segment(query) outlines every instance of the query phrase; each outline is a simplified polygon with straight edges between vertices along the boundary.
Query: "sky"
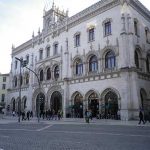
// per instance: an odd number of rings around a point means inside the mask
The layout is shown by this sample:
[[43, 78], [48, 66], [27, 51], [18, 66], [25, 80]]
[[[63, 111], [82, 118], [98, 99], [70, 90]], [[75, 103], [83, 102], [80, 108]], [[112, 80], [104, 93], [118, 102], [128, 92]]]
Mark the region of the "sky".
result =
[[[53, 0], [0, 0], [0, 73], [8, 73], [10, 72], [11, 62], [11, 50], [12, 44], [16, 47], [30, 39], [32, 35], [33, 31], [36, 36], [40, 26], [40, 29], [42, 29], [43, 17], [43, 9], [45, 8], [47, 9], [51, 7]], [[100, 0], [55, 0], [55, 4], [60, 8], [65, 10], [69, 9], [69, 16], [71, 16], [75, 14], [93, 4], [99, 1]], [[141, 4], [142, 2], [150, 11], [150, 0], [140, 0]]]

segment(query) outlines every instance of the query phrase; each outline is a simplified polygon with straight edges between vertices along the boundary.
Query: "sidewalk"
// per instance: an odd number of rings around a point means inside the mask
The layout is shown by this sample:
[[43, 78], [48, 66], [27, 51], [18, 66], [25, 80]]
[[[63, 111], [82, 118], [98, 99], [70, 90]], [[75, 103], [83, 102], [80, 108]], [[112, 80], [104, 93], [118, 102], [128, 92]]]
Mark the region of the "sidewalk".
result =
[[[139, 125], [138, 122], [139, 121], [123, 121], [119, 120], [103, 119], [95, 119], [95, 118], [92, 120], [90, 120], [90, 124], [101, 125], [118, 125], [133, 126], [145, 126], [150, 127], [150, 123], [148, 122], [145, 124], [144, 125], [142, 124]], [[86, 122], [85, 124], [85, 119], [83, 118], [64, 118], [60, 120], [48, 120], [44, 119], [44, 121], [41, 117], [40, 122], [40, 123], [47, 124], [77, 124], [75, 125], [87, 124]], [[18, 117], [7, 116], [3, 116], [3, 118], [0, 118], [0, 124], [19, 123], [18, 122]], [[34, 124], [38, 123], [38, 119], [36, 117], [32, 117], [34, 118], [30, 118], [32, 119], [28, 121], [29, 120], [22, 121], [21, 119], [20, 123], [23, 124]]]

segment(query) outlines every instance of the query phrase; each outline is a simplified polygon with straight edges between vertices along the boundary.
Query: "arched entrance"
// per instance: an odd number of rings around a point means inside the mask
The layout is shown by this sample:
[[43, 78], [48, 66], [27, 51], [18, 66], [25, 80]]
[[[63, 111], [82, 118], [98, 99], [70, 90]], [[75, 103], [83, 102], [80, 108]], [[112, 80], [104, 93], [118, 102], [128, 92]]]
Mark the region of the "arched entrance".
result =
[[143, 89], [140, 90], [141, 103], [141, 107], [144, 111], [144, 113], [147, 113], [148, 111], [148, 104], [146, 91]]
[[16, 109], [15, 104], [16, 102], [14, 98], [12, 98], [11, 103], [11, 107], [12, 111], [15, 111]]
[[58, 111], [58, 110], [62, 110], [62, 96], [60, 92], [56, 91], [54, 92], [53, 93], [51, 97], [51, 99], [50, 103], [51, 101], [50, 106], [51, 110], [54, 110], [56, 114]]
[[81, 94], [79, 93], [77, 93], [74, 99], [74, 106], [73, 104], [74, 113], [75, 117], [79, 118], [83, 118], [83, 98]]
[[[43, 114], [45, 107], [45, 95], [43, 93], [39, 93], [37, 96], [36, 101], [36, 112], [38, 115], [38, 109], [41, 109], [39, 110], [41, 115], [42, 114]], [[38, 106], [39, 106], [39, 107], [38, 108]]]
[[116, 93], [112, 91], [111, 91], [107, 92], [107, 93], [104, 98], [104, 102], [102, 106], [101, 111], [103, 117], [109, 119], [117, 119], [118, 105], [118, 97]]
[[99, 110], [99, 102], [97, 93], [93, 92], [89, 95], [88, 100], [88, 109], [91, 110], [92, 116], [93, 117], [97, 117]]

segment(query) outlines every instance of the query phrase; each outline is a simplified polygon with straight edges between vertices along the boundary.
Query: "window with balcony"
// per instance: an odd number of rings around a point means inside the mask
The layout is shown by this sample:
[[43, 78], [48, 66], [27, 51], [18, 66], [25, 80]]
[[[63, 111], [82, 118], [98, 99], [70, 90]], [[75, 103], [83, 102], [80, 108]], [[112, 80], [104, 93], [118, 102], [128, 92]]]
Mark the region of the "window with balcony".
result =
[[6, 84], [2, 84], [2, 88], [3, 90], [6, 89]]
[[46, 56], [49, 57], [50, 57], [50, 46], [46, 48]]
[[39, 59], [42, 60], [43, 58], [43, 52], [42, 48], [39, 52]]
[[5, 100], [5, 94], [0, 95], [2, 96], [1, 99], [2, 102], [6, 101]]
[[75, 38], [74, 41], [75, 48], [76, 47], [80, 46], [80, 33], [76, 34], [74, 38]]
[[96, 72], [98, 69], [98, 61], [96, 56], [94, 55], [90, 58], [89, 63], [89, 72]]
[[53, 55], [57, 55], [58, 53], [58, 43], [54, 43], [53, 47], [54, 51], [53, 49]]
[[104, 36], [108, 36], [111, 35], [111, 21], [109, 21], [105, 23], [104, 26]]
[[116, 64], [116, 57], [113, 51], [110, 51], [106, 53], [105, 58], [105, 68], [107, 69], [111, 69], [115, 68]]
[[6, 82], [6, 77], [3, 77], [3, 82]]
[[59, 71], [59, 66], [56, 66], [54, 69], [54, 78], [57, 80], [59, 78], [59, 74], [60, 70]]
[[47, 80], [50, 80], [51, 78], [51, 71], [49, 67], [47, 70]]
[[42, 69], [40, 72], [40, 81], [43, 81], [44, 79], [44, 74]]
[[81, 60], [82, 59], [78, 59], [75, 64], [76, 66], [76, 75], [82, 75], [83, 73], [83, 64]]
[[90, 28], [92, 29], [89, 29], [88, 35], [89, 33], [88, 40], [90, 42], [94, 41], [95, 37], [94, 28]]

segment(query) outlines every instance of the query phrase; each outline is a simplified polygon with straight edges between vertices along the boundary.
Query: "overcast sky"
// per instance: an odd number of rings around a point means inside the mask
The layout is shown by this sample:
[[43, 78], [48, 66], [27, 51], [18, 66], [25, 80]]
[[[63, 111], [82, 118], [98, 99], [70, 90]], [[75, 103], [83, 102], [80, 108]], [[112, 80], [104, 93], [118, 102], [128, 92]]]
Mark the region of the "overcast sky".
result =
[[[0, 0], [0, 73], [9, 73], [11, 64], [11, 47], [13, 43], [16, 47], [17, 46], [25, 42], [31, 38], [33, 31], [35, 32], [35, 35], [37, 35], [38, 29], [40, 26], [42, 29], [42, 23], [43, 11], [44, 7], [49, 8], [52, 4], [53, 0]], [[100, 1], [98, 0], [55, 0], [55, 4], [61, 8], [65, 10], [69, 9], [69, 16], [71, 16], [76, 13], [80, 11], [94, 3]], [[150, 0], [140, 0], [146, 7], [150, 10]]]

